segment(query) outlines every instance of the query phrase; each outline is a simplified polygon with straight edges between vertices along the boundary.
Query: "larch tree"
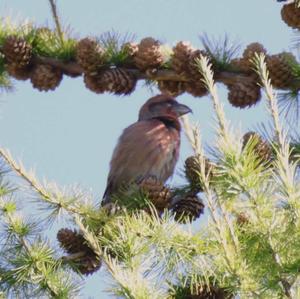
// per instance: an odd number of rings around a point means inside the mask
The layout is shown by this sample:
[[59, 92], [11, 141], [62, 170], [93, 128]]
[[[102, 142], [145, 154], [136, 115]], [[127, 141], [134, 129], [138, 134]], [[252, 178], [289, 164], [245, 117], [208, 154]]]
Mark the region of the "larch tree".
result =
[[[0, 207], [1, 219], [0, 298], [77, 298], [86, 275], [91, 275], [102, 267], [111, 276], [112, 286], [108, 292], [119, 298], [147, 299], [152, 298], [300, 298], [300, 236], [299, 137], [280, 120], [279, 113], [288, 111], [291, 125], [297, 117], [298, 94], [300, 86], [300, 64], [292, 53], [269, 54], [262, 44], [252, 43], [246, 47], [241, 57], [236, 57], [237, 47], [230, 44], [228, 39], [213, 42], [207, 35], [202, 38], [203, 49], [195, 49], [190, 43], [180, 41], [172, 49], [149, 36], [136, 43], [131, 36], [122, 37], [115, 32], [104, 33], [98, 38], [86, 37], [78, 40], [62, 29], [54, 1], [50, 1], [56, 28], [37, 27], [33, 24], [15, 25], [4, 19], [0, 22], [0, 87], [9, 91], [11, 87], [10, 78], [31, 81], [32, 87], [42, 91], [55, 90], [64, 76], [83, 77], [86, 88], [98, 94], [108, 92], [117, 95], [129, 95], [134, 91], [138, 80], [146, 80], [148, 84], [156, 85], [161, 92], [176, 96], [186, 92], [195, 97], [210, 95], [217, 123], [215, 143], [205, 152], [203, 148], [200, 128], [183, 119], [184, 131], [195, 153], [185, 161], [186, 185], [168, 186], [152, 179], [131, 185], [113, 197], [113, 204], [105, 208], [80, 189], [67, 190], [40, 180], [12, 157], [8, 150], [0, 148]], [[255, 105], [265, 95], [269, 114], [272, 120], [271, 129], [261, 128], [260, 132], [249, 132], [242, 137], [229, 124], [218, 96], [216, 82], [226, 85], [228, 89], [228, 100], [233, 106], [243, 109]], [[19, 198], [26, 200], [29, 196], [34, 198], [37, 206], [46, 211], [44, 222], [49, 224], [60, 216], [66, 224], [57, 233], [57, 240], [51, 243], [38, 220], [26, 217], [19, 208]], [[300, 0], [282, 6], [282, 19], [290, 27], [300, 31]], [[209, 219], [197, 227], [191, 224], [205, 212]], [[296, 45], [299, 51], [300, 44], [298, 39]], [[14, 175], [20, 178], [16, 184]]]

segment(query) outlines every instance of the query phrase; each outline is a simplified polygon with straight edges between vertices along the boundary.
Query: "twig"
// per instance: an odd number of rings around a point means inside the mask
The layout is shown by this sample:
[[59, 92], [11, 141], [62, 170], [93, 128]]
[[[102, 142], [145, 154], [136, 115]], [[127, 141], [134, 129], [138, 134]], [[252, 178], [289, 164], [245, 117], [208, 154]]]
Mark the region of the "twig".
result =
[[262, 82], [262, 86], [264, 87], [266, 96], [267, 96], [268, 103], [272, 118], [277, 140], [281, 151], [283, 151], [284, 147], [284, 142], [283, 133], [279, 118], [279, 114], [278, 109], [277, 100], [272, 87], [271, 82], [269, 78], [269, 75], [265, 61], [265, 56], [266, 55], [262, 54], [256, 56], [256, 62], [257, 71], [259, 75]]
[[[215, 82], [214, 78], [214, 74], [211, 68], [211, 65], [207, 57], [200, 55], [200, 59], [196, 60], [196, 62], [200, 72], [203, 76], [203, 81], [207, 88], [211, 96], [213, 102], [214, 110], [217, 116], [220, 133], [228, 146], [231, 142], [229, 135], [228, 126], [225, 116], [223, 107], [219, 99]], [[238, 241], [231, 224], [228, 217], [221, 204], [218, 202], [219, 207], [222, 215], [225, 221], [228, 226], [231, 237], [237, 253], [238, 251]], [[204, 159], [202, 162], [204, 167]], [[202, 174], [205, 175], [205, 170]], [[202, 168], [205, 169], [205, 167]]]
[[62, 46], [64, 43], [63, 33], [61, 27], [59, 19], [57, 12], [56, 2], [55, 4], [54, 0], [49, 0], [49, 1], [51, 8], [52, 14], [56, 27], [56, 29], [58, 33], [60, 40]]
[[[277, 141], [279, 145], [279, 150], [278, 159], [286, 161], [289, 161], [289, 151], [285, 149], [287, 145], [284, 138], [284, 134], [279, 118], [278, 106], [276, 96], [274, 93], [273, 88], [270, 81], [267, 66], [265, 62], [265, 54], [256, 55], [254, 62], [258, 73], [262, 82], [262, 85], [265, 90], [268, 102], [269, 110], [270, 110]], [[272, 252], [272, 256], [275, 263], [282, 269], [282, 263], [279, 254], [275, 252], [270, 232], [268, 235], [268, 240], [271, 247]], [[292, 287], [290, 283], [279, 275], [279, 279], [281, 283], [284, 292], [287, 298], [292, 298], [291, 289]], [[288, 163], [282, 163], [284, 170], [285, 174], [288, 174], [290, 171]], [[255, 201], [254, 202], [258, 218], [261, 222], [259, 210]], [[249, 199], [251, 196], [249, 193]]]
[[[30, 245], [25, 238], [19, 235], [17, 237], [20, 243], [21, 244], [28, 255], [31, 256], [32, 252], [31, 246]], [[52, 287], [48, 280], [47, 281], [47, 277], [44, 277], [44, 281], [45, 285], [48, 290], [50, 294], [53, 298], [56, 298], [58, 294], [57, 293]], [[8, 219], [9, 222], [13, 222], [13, 219], [10, 213], [7, 213], [6, 215]], [[37, 269], [40, 269], [40, 265], [38, 265], [38, 261], [35, 260], [34, 262], [36, 266]]]
[[[41, 184], [28, 173], [26, 171], [22, 165], [18, 165], [14, 160], [10, 154], [10, 153], [0, 148], [0, 154], [9, 166], [23, 179], [40, 195], [43, 200], [50, 204], [58, 206], [60, 208], [62, 208], [68, 212], [72, 214], [79, 215], [87, 216], [87, 215], [76, 208], [62, 202], [57, 202], [52, 199], [52, 195], [49, 193], [47, 191]], [[95, 220], [100, 220], [96, 217], [93, 217], [93, 214], [88, 216]]]
[[[137, 69], [129, 68], [125, 68], [128, 72], [135, 76], [136, 80], [143, 80], [148, 79], [158, 81], [170, 81], [189, 82], [189, 79], [181, 75], [179, 75], [172, 70], [166, 69], [162, 69], [150, 74], [141, 71]], [[48, 57], [38, 56], [33, 56], [32, 61], [32, 65], [44, 64], [53, 66], [61, 70], [66, 73], [81, 76], [84, 72], [81, 66], [77, 62], [73, 61], [64, 61], [60, 59]], [[252, 82], [253, 78], [251, 74], [250, 75], [241, 71], [221, 71], [214, 74], [214, 78], [215, 82], [219, 82], [227, 85], [231, 85], [235, 83], [240, 81], [244, 82], [248, 80]], [[282, 89], [291, 90], [300, 89], [300, 79], [296, 79], [291, 81], [288, 87]], [[1, 45], [0, 47], [0, 52], [3, 53]]]

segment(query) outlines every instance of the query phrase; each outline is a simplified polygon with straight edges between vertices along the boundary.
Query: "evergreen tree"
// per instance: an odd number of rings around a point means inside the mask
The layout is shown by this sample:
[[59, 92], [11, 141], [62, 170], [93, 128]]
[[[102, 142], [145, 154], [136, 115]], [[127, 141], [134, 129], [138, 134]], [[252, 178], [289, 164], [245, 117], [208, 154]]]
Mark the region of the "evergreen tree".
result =
[[[15, 26], [3, 21], [0, 26], [0, 86], [10, 89], [10, 76], [20, 80], [30, 80], [34, 88], [48, 91], [56, 88], [64, 76], [83, 76], [86, 87], [97, 93], [129, 94], [134, 91], [137, 80], [144, 80], [157, 85], [160, 90], [175, 95], [187, 92], [196, 97], [210, 94], [217, 123], [215, 142], [206, 153], [202, 144], [200, 128], [191, 124], [185, 116], [183, 121], [185, 133], [195, 153], [185, 161], [185, 172], [187, 183], [183, 186], [164, 186], [159, 182], [147, 181], [124, 190], [114, 197], [114, 202], [109, 208], [103, 207], [88, 194], [77, 188], [66, 190], [38, 179], [4, 149], [0, 149], [0, 205], [1, 217], [0, 290], [2, 298], [74, 298], [79, 294], [83, 276], [92, 274], [103, 267], [112, 278], [111, 294], [123, 298], [300, 298], [299, 270], [300, 266], [299, 249], [300, 244], [299, 143], [285, 128], [279, 117], [280, 109], [286, 111], [297, 101], [300, 82], [300, 66], [292, 53], [269, 55], [262, 45], [255, 43], [248, 45], [239, 59], [235, 57], [236, 47], [231, 47], [228, 40], [215, 42], [203, 36], [203, 50], [195, 49], [187, 42], [180, 42], [171, 50], [152, 38], [144, 38], [136, 45], [129, 36], [123, 38], [113, 32], [105, 33], [98, 39], [84, 38], [78, 41], [61, 28], [54, 1], [50, 1], [57, 29], [37, 28], [33, 25]], [[228, 99], [233, 106], [243, 108], [255, 105], [264, 92], [271, 121], [271, 130], [241, 135], [230, 126], [219, 99], [216, 82], [221, 82], [229, 88]], [[300, 1], [282, 5], [282, 18], [291, 27], [300, 29]], [[30, 195], [43, 210], [42, 219], [29, 219], [22, 213], [18, 198], [27, 200]], [[57, 243], [48, 241], [46, 226], [62, 215], [67, 226], [57, 231]], [[204, 206], [209, 219], [196, 228], [191, 223], [203, 214]], [[284, 90], [284, 94], [276, 94], [274, 89]], [[15, 183], [15, 174], [21, 179]], [[290, 119], [296, 116], [290, 112]]]

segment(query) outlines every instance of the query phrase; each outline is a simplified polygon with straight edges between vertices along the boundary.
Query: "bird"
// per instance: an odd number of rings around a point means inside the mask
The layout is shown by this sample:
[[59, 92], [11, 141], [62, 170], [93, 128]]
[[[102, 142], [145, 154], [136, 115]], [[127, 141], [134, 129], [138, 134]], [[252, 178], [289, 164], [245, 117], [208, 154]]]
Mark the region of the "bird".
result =
[[120, 189], [133, 183], [137, 183], [150, 177], [154, 178], [158, 181], [163, 183], [172, 175], [179, 156], [180, 140], [180, 133], [181, 127], [179, 117], [193, 111], [189, 107], [176, 101], [176, 99], [167, 94], [159, 94], [147, 100], [140, 109], [137, 122], [136, 122], [124, 129], [113, 152], [110, 164], [110, 168], [107, 180], [107, 185], [103, 196], [102, 205], [110, 204], [112, 195], [116, 194]]

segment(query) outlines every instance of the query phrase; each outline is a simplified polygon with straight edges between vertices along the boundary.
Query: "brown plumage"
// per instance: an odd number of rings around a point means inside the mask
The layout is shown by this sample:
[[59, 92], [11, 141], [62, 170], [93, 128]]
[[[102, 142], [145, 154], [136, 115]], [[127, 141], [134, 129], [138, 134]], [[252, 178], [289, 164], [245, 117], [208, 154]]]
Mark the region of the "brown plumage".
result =
[[110, 202], [110, 196], [122, 187], [133, 183], [137, 183], [148, 177], [153, 177], [163, 183], [172, 175], [179, 155], [180, 137], [180, 126], [179, 117], [192, 111], [187, 106], [180, 104], [171, 96], [162, 94], [149, 99], [140, 109], [138, 121], [126, 128], [123, 132], [114, 151], [110, 164], [110, 170], [108, 178], [106, 190], [104, 194], [104, 203]]

